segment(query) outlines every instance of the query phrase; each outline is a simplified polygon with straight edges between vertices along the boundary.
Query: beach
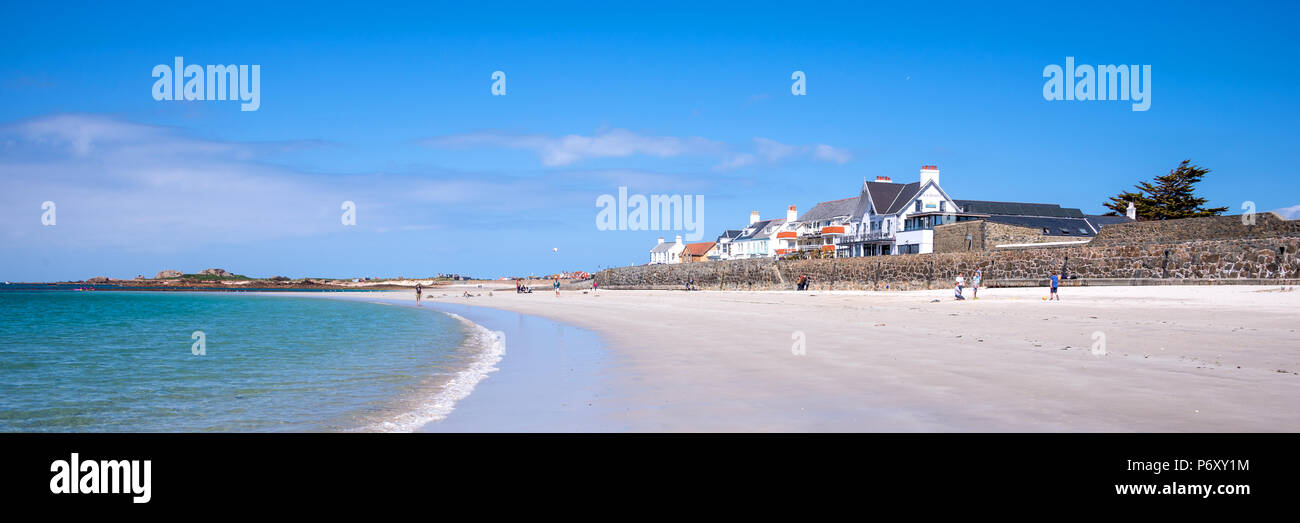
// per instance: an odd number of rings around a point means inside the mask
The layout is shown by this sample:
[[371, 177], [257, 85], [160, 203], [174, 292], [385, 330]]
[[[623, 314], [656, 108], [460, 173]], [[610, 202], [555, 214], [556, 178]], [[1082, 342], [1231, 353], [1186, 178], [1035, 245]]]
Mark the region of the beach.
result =
[[[1293, 406], [1300, 393], [1300, 346], [1295, 342], [1300, 292], [1253, 286], [1062, 287], [1062, 302], [1045, 302], [1046, 288], [983, 289], [979, 300], [952, 301], [951, 290], [892, 292], [844, 291], [721, 292], [717, 291], [563, 291], [558, 299], [549, 289], [522, 295], [496, 282], [426, 289], [424, 301], [509, 311], [551, 320], [596, 333], [608, 354], [587, 372], [603, 393], [592, 397], [581, 430], [648, 431], [1140, 431], [1300, 431], [1300, 414]], [[444, 420], [462, 430], [516, 430], [490, 413], [521, 390], [509, 373], [492, 374]], [[414, 301], [414, 292], [377, 292], [370, 298]], [[524, 430], [566, 430], [532, 418]], [[479, 394], [496, 397], [492, 407], [473, 404]], [[530, 339], [534, 350], [545, 350], [546, 340]], [[553, 338], [555, 333], [535, 332], [529, 338]], [[502, 365], [511, 362], [511, 339]]]

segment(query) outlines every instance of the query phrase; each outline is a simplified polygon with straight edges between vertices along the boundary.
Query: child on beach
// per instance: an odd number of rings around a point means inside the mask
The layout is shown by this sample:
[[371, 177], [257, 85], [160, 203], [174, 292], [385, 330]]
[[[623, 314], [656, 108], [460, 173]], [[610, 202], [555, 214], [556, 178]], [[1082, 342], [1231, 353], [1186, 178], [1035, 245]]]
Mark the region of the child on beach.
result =
[[962, 294], [962, 285], [959, 280], [959, 282], [955, 284], [954, 289], [954, 296], [955, 300], [963, 300], [965, 299]]
[[978, 292], [982, 279], [982, 269], [977, 269], [973, 275], [972, 279], [973, 299], [978, 299]]
[[1050, 294], [1049, 299], [1053, 299], [1059, 301], [1058, 287], [1059, 283], [1059, 279], [1057, 274], [1054, 270], [1050, 276]]

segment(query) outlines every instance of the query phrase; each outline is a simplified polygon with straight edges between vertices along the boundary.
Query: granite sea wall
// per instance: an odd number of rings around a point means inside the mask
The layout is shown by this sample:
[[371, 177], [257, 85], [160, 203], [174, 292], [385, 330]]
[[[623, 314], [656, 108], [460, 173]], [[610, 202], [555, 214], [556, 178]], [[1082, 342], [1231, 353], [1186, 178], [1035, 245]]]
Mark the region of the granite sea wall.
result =
[[810, 277], [816, 289], [905, 290], [949, 287], [958, 273], [968, 275], [981, 268], [986, 286], [1042, 286], [1053, 271], [1065, 276], [1069, 285], [1134, 284], [1174, 284], [1293, 283], [1300, 275], [1300, 222], [1282, 220], [1271, 214], [1260, 214], [1253, 225], [1243, 225], [1240, 217], [1219, 217], [1109, 225], [1091, 243], [1081, 246], [1008, 249], [929, 254], [787, 261], [768, 259], [733, 260], [684, 264], [647, 265], [606, 269], [594, 275], [603, 289], [681, 289], [691, 278], [700, 289], [741, 290], [792, 290], [801, 274]]

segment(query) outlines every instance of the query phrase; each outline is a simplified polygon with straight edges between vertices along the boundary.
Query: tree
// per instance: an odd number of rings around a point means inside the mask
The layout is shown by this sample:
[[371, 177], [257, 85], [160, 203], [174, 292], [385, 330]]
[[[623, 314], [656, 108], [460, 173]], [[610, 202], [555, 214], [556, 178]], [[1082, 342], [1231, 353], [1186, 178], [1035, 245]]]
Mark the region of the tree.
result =
[[1136, 185], [1137, 192], [1121, 192], [1102, 205], [1112, 210], [1111, 215], [1122, 215], [1126, 213], [1129, 201], [1133, 203], [1139, 220], [1158, 220], [1221, 215], [1229, 208], [1225, 207], [1205, 208], [1208, 199], [1195, 196], [1195, 187], [1210, 170], [1190, 164], [1190, 160], [1185, 160], [1167, 174], [1155, 178], [1154, 183], [1143, 181]]

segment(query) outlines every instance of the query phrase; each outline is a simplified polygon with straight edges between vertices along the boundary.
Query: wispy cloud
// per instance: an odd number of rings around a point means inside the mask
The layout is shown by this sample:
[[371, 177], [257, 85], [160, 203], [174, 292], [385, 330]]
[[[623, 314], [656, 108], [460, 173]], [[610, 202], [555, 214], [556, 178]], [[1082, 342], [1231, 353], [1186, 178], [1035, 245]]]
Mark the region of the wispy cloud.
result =
[[478, 147], [489, 147], [530, 150], [537, 152], [544, 166], [565, 166], [588, 159], [624, 157], [641, 155], [665, 158], [686, 155], [713, 154], [726, 149], [723, 144], [696, 137], [684, 138], [664, 136], [646, 136], [622, 129], [614, 129], [587, 136], [573, 134], [560, 136], [532, 135], [511, 135], [496, 133], [476, 133], [453, 135], [428, 139], [423, 142], [432, 147], [451, 149]]
[[[300, 171], [272, 163], [277, 154], [300, 148], [332, 145], [324, 142], [234, 142], [191, 137], [181, 128], [138, 124], [98, 115], [60, 114], [0, 125], [0, 243], [12, 247], [41, 244], [151, 252], [353, 232], [423, 231], [514, 221], [512, 230], [573, 213], [585, 226], [594, 196], [624, 186], [678, 193], [713, 183], [706, 177], [628, 169], [549, 169], [527, 173], [461, 172], [427, 166], [412, 167], [396, 172], [325, 174]], [[340, 221], [342, 201], [356, 202], [357, 226], [344, 228]], [[41, 205], [46, 200], [57, 203], [57, 226], [40, 225]]]
[[493, 132], [485, 132], [450, 135], [422, 140], [423, 145], [441, 149], [497, 148], [535, 151], [543, 166], [552, 167], [572, 165], [590, 159], [644, 156], [667, 158], [686, 156], [698, 156], [712, 158], [720, 162], [714, 166], [714, 170], [731, 170], [766, 163], [775, 163], [797, 159], [805, 159], [842, 164], [851, 160], [852, 156], [848, 151], [823, 144], [811, 145], [792, 145], [761, 137], [754, 138], [747, 148], [734, 147], [724, 142], [698, 137], [682, 137], [642, 135], [623, 128], [596, 132], [589, 136], [571, 134], [560, 136], [552, 136], [537, 134], [516, 135]]
[[753, 152], [740, 152], [732, 154], [714, 168], [718, 170], [731, 170], [758, 164], [774, 164], [802, 159], [810, 159], [815, 161], [842, 164], [849, 162], [852, 158], [851, 153], [846, 150], [823, 144], [811, 145], [797, 145], [787, 144], [763, 137], [757, 137], [752, 140], [753, 144]]
[[1292, 220], [1300, 218], [1300, 205], [1295, 205], [1293, 206], [1285, 207], [1272, 210], [1271, 212], [1275, 213], [1287, 220]]

